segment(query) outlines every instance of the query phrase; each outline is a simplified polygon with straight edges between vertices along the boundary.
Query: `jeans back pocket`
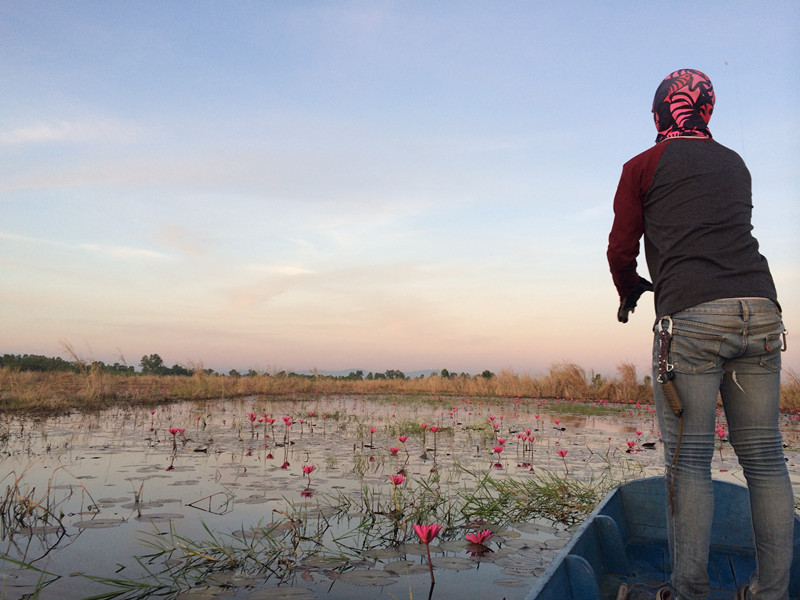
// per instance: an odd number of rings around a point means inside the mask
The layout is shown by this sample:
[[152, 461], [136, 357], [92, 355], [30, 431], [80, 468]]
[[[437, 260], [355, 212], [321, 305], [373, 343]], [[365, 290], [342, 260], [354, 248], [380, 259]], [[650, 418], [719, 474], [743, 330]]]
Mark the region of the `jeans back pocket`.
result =
[[673, 333], [670, 349], [670, 359], [676, 372], [693, 373], [701, 373], [712, 369], [717, 366], [720, 352], [724, 337], [720, 335], [681, 330], [676, 328]]

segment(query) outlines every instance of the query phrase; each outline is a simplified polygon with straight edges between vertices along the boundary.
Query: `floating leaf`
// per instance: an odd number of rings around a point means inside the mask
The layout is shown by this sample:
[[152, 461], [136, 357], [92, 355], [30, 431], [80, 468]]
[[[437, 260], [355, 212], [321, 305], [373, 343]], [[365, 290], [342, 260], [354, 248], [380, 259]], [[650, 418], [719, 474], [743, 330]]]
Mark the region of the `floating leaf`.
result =
[[235, 596], [236, 592], [234, 590], [218, 587], [210, 587], [201, 589], [197, 588], [181, 592], [175, 595], [175, 600], [214, 600], [221, 598]]
[[293, 587], [279, 587], [275, 588], [270, 588], [252, 591], [246, 596], [247, 600], [316, 600], [318, 595], [312, 590], [307, 588]]
[[303, 560], [303, 565], [308, 567], [328, 569], [335, 569], [344, 567], [349, 563], [348, 559], [339, 557], [318, 555], [309, 557]]
[[463, 570], [467, 570], [475, 567], [475, 562], [469, 560], [465, 558], [455, 557], [440, 557], [433, 561], [434, 568], [438, 569]]
[[184, 515], [176, 513], [156, 513], [152, 514], [143, 514], [136, 517], [136, 519], [141, 521], [148, 522], [161, 522], [184, 518]]
[[404, 556], [405, 553], [398, 548], [373, 548], [363, 552], [362, 556], [366, 558], [385, 559], [398, 558]]
[[513, 588], [527, 588], [531, 586], [530, 582], [521, 579], [511, 578], [503, 578], [501, 579], [497, 579], [493, 581], [493, 584], [500, 587]]
[[126, 522], [124, 519], [94, 519], [90, 520], [80, 521], [73, 524], [76, 527], [82, 529], [91, 529], [115, 527], [119, 526]]
[[429, 573], [429, 568], [427, 564], [423, 564], [416, 562], [402, 560], [389, 563], [384, 567], [384, 570], [397, 575], [411, 575], [425, 573]]
[[256, 585], [256, 581], [251, 577], [229, 572], [222, 572], [220, 573], [215, 573], [207, 577], [205, 581], [221, 586], [242, 587], [251, 587]]
[[351, 584], [365, 586], [384, 586], [393, 584], [398, 580], [397, 576], [387, 571], [379, 570], [353, 570], [342, 573], [339, 578], [340, 580]]

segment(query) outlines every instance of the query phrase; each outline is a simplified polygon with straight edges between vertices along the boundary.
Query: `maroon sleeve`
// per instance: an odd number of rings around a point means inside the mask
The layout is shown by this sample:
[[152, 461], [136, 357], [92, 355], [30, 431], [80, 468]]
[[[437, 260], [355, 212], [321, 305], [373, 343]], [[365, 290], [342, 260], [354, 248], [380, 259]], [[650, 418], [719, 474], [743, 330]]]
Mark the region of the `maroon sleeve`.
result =
[[608, 244], [607, 257], [614, 284], [621, 298], [630, 294], [638, 286], [637, 259], [640, 249], [640, 239], [643, 233], [643, 202], [651, 184], [656, 167], [667, 142], [662, 142], [628, 161], [624, 166], [614, 200], [614, 210], [615, 216]]

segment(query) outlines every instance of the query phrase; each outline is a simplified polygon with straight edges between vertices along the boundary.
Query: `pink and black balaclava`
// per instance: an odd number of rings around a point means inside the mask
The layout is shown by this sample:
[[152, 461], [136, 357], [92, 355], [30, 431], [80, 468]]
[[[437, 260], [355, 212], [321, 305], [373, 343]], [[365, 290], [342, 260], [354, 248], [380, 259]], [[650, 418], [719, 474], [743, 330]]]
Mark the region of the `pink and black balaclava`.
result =
[[652, 109], [656, 128], [658, 132], [656, 143], [675, 137], [687, 136], [712, 138], [711, 134], [707, 126], [713, 111], [715, 96], [710, 79], [702, 72], [692, 69], [681, 69], [670, 74], [662, 82], [656, 92]]

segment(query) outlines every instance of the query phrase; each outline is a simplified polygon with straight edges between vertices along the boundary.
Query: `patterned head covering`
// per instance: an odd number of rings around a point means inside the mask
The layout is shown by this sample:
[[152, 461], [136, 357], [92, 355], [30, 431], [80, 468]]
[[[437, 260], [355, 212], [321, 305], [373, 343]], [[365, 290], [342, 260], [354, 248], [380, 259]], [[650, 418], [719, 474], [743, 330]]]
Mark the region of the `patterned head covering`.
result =
[[656, 139], [656, 144], [668, 138], [684, 136], [712, 137], [707, 125], [713, 111], [715, 96], [710, 79], [701, 71], [690, 69], [681, 69], [667, 76], [661, 83], [656, 92], [652, 110], [658, 135]]

